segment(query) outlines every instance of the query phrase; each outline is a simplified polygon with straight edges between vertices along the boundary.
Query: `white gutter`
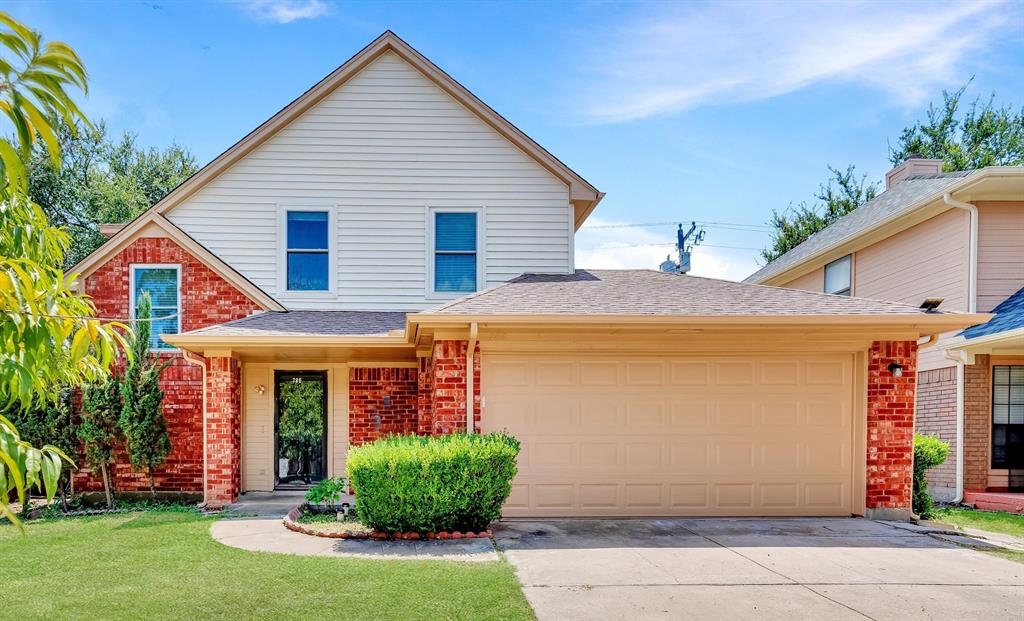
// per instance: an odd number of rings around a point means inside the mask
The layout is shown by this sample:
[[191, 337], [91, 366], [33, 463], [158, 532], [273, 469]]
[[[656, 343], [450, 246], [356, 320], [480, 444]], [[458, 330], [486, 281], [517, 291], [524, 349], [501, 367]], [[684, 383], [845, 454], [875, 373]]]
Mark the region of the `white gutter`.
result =
[[474, 378], [475, 370], [474, 365], [475, 351], [478, 338], [478, 325], [475, 321], [470, 324], [470, 332], [467, 353], [466, 380], [466, 431], [469, 435], [475, 432], [474, 409], [475, 411]]
[[976, 312], [977, 282], [978, 233], [978, 211], [976, 205], [953, 199], [950, 193], [946, 192], [943, 196], [943, 202], [947, 205], [968, 211], [970, 215], [969, 264], [968, 312], [972, 313]]
[[956, 362], [956, 449], [955, 486], [955, 496], [952, 503], [958, 503], [963, 499], [964, 481], [964, 432], [965, 406], [964, 402], [965, 394], [965, 361], [968, 353], [961, 351], [951, 351], [947, 350], [943, 352], [945, 357]]
[[203, 496], [202, 505], [205, 506], [208, 500], [207, 492], [208, 488], [207, 481], [208, 474], [207, 437], [207, 374], [205, 361], [190, 357], [191, 353], [185, 350], [181, 350], [182, 355], [184, 360], [189, 363], [200, 367], [202, 371], [202, 414], [203, 436]]

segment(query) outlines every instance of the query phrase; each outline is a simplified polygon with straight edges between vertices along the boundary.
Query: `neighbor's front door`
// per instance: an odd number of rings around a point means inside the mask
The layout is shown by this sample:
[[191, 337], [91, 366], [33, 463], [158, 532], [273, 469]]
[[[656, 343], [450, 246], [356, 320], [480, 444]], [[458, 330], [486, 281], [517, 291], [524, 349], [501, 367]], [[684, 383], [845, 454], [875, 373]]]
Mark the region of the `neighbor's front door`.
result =
[[325, 478], [327, 465], [327, 390], [326, 371], [275, 371], [275, 487], [305, 487]]

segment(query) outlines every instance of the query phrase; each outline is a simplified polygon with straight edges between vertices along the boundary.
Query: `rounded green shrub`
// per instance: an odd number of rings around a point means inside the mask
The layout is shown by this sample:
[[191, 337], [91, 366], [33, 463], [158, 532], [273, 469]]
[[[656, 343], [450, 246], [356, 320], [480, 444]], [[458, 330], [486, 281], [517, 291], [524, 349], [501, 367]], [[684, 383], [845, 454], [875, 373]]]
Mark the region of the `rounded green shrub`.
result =
[[913, 488], [913, 496], [912, 503], [914, 513], [922, 517], [929, 517], [933, 509], [933, 502], [928, 492], [928, 486], [925, 477], [926, 471], [940, 465], [945, 462], [948, 456], [950, 445], [936, 436], [915, 434], [914, 443]]
[[511, 482], [517, 471], [515, 461], [520, 449], [520, 441], [504, 433], [483, 434], [457, 434], [435, 437], [393, 436], [350, 449], [347, 458], [348, 477], [356, 496], [356, 510], [361, 523], [378, 531], [401, 532], [481, 531], [501, 516], [501, 508], [511, 492]]

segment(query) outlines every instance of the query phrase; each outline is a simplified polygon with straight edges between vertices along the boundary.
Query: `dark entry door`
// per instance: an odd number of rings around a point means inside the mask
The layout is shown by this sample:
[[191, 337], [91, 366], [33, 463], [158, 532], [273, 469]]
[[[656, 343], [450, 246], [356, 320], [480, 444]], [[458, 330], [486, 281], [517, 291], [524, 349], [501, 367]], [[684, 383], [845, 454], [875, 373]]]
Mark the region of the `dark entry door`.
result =
[[275, 371], [275, 487], [306, 487], [326, 477], [327, 453], [327, 390], [326, 371]]
[[1013, 491], [1024, 489], [1024, 365], [996, 365], [992, 367], [993, 377], [992, 418], [992, 469], [1007, 469], [1009, 474], [1008, 486]]

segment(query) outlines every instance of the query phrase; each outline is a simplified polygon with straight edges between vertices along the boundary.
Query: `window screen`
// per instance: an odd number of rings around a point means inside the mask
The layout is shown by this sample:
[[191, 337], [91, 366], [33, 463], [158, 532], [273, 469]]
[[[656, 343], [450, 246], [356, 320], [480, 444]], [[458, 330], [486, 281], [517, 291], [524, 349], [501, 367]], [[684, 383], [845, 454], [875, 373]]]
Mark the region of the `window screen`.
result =
[[434, 290], [438, 292], [472, 292], [477, 290], [477, 214], [473, 212], [437, 212], [435, 216], [435, 225]]

